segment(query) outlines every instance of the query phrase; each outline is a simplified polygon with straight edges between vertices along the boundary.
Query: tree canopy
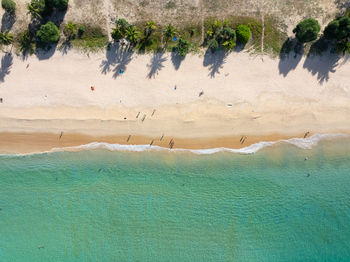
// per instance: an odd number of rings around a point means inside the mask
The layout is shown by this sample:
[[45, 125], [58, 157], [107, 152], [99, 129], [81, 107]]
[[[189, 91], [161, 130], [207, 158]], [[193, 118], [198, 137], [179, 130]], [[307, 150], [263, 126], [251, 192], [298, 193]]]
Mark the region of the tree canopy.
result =
[[53, 43], [58, 42], [60, 35], [59, 29], [58, 28], [54, 23], [50, 21], [40, 27], [40, 28], [37, 32], [37, 36], [41, 42], [48, 43]]
[[343, 40], [350, 37], [350, 17], [346, 16], [342, 16], [344, 17], [339, 17], [330, 22], [326, 27], [324, 31], [324, 37], [329, 40], [336, 40], [338, 41]]
[[14, 39], [14, 35], [13, 34], [8, 32], [8, 30], [3, 31], [5, 32], [0, 32], [0, 43], [5, 45], [9, 45], [13, 43]]
[[293, 33], [295, 33], [296, 37], [297, 38], [299, 42], [304, 43], [312, 41], [318, 38], [318, 32], [319, 34], [321, 28], [317, 20], [316, 20], [312, 18], [309, 18], [302, 21], [294, 28]]
[[117, 41], [125, 37], [126, 37], [128, 29], [132, 26], [123, 18], [122, 18], [115, 21], [115, 27], [112, 32], [111, 35], [113, 39]]
[[249, 40], [251, 35], [251, 31], [248, 25], [238, 25], [236, 29], [237, 40], [241, 43], [245, 45]]
[[16, 3], [12, 0], [2, 0], [1, 3], [3, 9], [8, 13], [13, 15], [14, 14], [15, 14], [16, 7]]

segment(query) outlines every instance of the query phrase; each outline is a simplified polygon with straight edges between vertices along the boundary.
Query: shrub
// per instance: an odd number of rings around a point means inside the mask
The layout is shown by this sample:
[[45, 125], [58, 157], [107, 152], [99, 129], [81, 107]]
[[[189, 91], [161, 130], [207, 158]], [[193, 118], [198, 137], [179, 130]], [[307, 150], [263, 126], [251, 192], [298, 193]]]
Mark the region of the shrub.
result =
[[78, 37], [82, 37], [82, 35], [83, 35], [85, 31], [85, 27], [82, 25], [81, 24], [78, 28]]
[[48, 43], [53, 43], [58, 42], [60, 35], [60, 33], [58, 27], [52, 22], [50, 21], [45, 24], [41, 26], [37, 33], [37, 37], [39, 38], [41, 42]]
[[16, 7], [16, 3], [12, 0], [2, 0], [1, 4], [3, 9], [8, 13], [11, 14], [15, 14]]
[[244, 25], [239, 25], [236, 30], [237, 40], [241, 43], [245, 45], [249, 40], [251, 35], [251, 31], [249, 27], [250, 26]]
[[347, 53], [350, 54], [350, 42], [342, 41], [341, 41], [337, 43], [335, 47], [335, 51], [338, 53], [343, 53], [343, 54]]
[[47, 14], [51, 14], [51, 13], [53, 10], [55, 8], [61, 11], [65, 11], [68, 7], [68, 4], [69, 0], [45, 0], [46, 5], [45, 12]]
[[68, 40], [74, 39], [76, 37], [77, 33], [77, 28], [76, 30], [77, 25], [70, 21], [65, 25], [63, 32], [65, 36], [66, 36]]
[[211, 39], [209, 42], [209, 47], [212, 52], [214, 52], [218, 50], [219, 48], [219, 44], [216, 39]]
[[220, 32], [217, 38], [218, 41], [220, 45], [221, 45], [226, 49], [232, 49], [235, 47], [236, 37], [235, 31], [231, 28], [225, 27]]
[[20, 50], [24, 53], [30, 52], [28, 53], [32, 54], [34, 51], [34, 44], [32, 40], [33, 40], [33, 36], [30, 32], [29, 30], [24, 30], [26, 31], [20, 32], [17, 36], [17, 42], [18, 42], [20, 46]]
[[189, 52], [190, 44], [189, 42], [181, 37], [180, 38], [178, 44], [175, 48], [175, 49], [180, 55], [180, 56], [184, 57]]
[[321, 28], [317, 20], [316, 20], [312, 18], [309, 18], [302, 21], [294, 28], [293, 33], [295, 33], [296, 37], [297, 38], [299, 42], [304, 43], [312, 41], [316, 39]]
[[55, 0], [54, 3], [54, 7], [55, 7], [60, 10], [63, 11], [67, 9], [68, 8], [68, 4], [69, 0]]
[[337, 40], [339, 41], [347, 38], [350, 37], [350, 17], [344, 16], [343, 17], [339, 17], [330, 22], [326, 27], [324, 31], [324, 35], [326, 39], [331, 40]]

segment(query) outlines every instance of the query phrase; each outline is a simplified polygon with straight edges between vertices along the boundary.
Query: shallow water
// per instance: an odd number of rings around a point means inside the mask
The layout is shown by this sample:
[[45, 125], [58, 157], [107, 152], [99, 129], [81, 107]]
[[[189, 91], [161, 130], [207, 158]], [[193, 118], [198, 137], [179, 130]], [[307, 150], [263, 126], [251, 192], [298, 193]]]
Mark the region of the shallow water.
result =
[[312, 261], [350, 261], [350, 140], [345, 138], [334, 141], [323, 141], [310, 150], [301, 149], [291, 145], [276, 145], [251, 155], [242, 155], [231, 153], [220, 153], [209, 155], [198, 155], [181, 152], [113, 152], [102, 150], [67, 152], [21, 156], [0, 156], [0, 261]]

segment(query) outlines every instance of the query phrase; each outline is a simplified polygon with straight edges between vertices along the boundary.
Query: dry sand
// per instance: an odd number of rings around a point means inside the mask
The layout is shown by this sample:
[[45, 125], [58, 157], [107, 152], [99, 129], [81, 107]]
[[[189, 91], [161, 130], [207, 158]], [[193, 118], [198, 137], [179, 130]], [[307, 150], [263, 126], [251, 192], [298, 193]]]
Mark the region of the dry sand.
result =
[[[299, 57], [291, 57], [285, 60], [272, 59], [268, 57], [253, 57], [245, 53], [235, 53], [228, 55], [204, 56], [188, 55], [184, 61], [173, 60], [169, 54], [144, 55], [140, 56], [115, 50], [106, 54], [102, 53], [88, 56], [74, 52], [64, 55], [58, 51], [49, 58], [33, 56], [24, 61], [18, 57], [7, 56], [2, 58], [0, 97], [4, 99], [0, 106], [0, 151], [13, 152], [22, 152], [45, 151], [53, 147], [77, 145], [94, 141], [116, 143], [123, 143], [130, 134], [133, 139], [129, 143], [148, 144], [154, 139], [154, 144], [167, 146], [155, 141], [164, 135], [168, 144], [172, 137], [176, 142], [174, 147], [195, 148], [204, 148], [221, 146], [237, 148], [241, 146], [239, 140], [244, 135], [248, 136], [244, 146], [260, 141], [301, 136], [308, 131], [312, 133], [350, 133], [350, 64], [345, 62], [347, 58], [337, 58], [329, 55], [315, 58]], [[62, 130], [64, 134], [64, 141], [57, 141]], [[95, 91], [91, 91], [90, 86], [95, 86]], [[125, 71], [120, 75], [120, 69]]]

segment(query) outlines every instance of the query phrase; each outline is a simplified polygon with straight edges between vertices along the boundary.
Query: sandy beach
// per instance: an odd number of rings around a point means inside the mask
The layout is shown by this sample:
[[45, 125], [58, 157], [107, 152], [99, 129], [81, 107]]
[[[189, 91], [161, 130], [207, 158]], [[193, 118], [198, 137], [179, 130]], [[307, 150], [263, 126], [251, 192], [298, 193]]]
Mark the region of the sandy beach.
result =
[[[67, 56], [57, 50], [50, 58], [43, 56], [30, 56], [25, 61], [15, 55], [3, 55], [0, 90], [0, 97], [3, 101], [0, 105], [0, 152], [24, 153], [50, 150], [51, 148], [73, 146], [93, 142], [102, 142], [126, 144], [149, 144], [154, 140], [154, 145], [168, 146], [169, 140], [174, 139], [174, 148], [199, 148], [222, 147], [240, 148], [259, 141], [274, 141], [282, 138], [301, 137], [307, 132], [311, 134], [338, 133], [350, 133], [350, 65], [346, 61], [348, 57], [341, 58], [334, 55], [326, 55], [319, 57], [290, 57], [283, 60], [271, 58], [267, 56], [253, 56], [246, 53], [233, 53], [226, 56], [222, 54], [189, 55], [182, 61], [172, 58], [170, 54], [138, 55], [111, 48], [109, 52], [86, 55], [72, 50]], [[244, 144], [240, 143], [241, 136], [248, 136]], [[64, 136], [58, 139], [62, 131]], [[165, 141], [158, 141], [163, 136]]]

